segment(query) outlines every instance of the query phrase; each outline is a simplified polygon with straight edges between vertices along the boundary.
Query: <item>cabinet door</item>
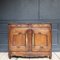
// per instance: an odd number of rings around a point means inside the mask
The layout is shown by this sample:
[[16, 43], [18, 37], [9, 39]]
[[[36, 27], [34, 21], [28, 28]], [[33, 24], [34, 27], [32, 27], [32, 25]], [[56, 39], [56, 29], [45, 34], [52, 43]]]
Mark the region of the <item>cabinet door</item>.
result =
[[45, 28], [40, 28], [42, 29], [38, 28], [40, 29], [34, 29], [34, 31], [32, 43], [32, 51], [50, 51], [51, 47], [51, 33], [49, 29]]
[[9, 45], [10, 43], [10, 50], [13, 51], [23, 51], [21, 52], [26, 51], [28, 50], [27, 46], [28, 46], [27, 40], [26, 33], [27, 28], [19, 28], [17, 27], [10, 30], [10, 38], [9, 43], [10, 41]]

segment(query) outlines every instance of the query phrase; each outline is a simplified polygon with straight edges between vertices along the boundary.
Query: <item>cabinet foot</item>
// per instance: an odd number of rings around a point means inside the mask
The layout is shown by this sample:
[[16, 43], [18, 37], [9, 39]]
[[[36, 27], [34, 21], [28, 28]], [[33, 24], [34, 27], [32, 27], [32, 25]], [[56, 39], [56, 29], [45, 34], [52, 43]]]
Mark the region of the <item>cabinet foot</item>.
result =
[[10, 60], [11, 58], [11, 54], [9, 52], [8, 56]]
[[11, 59], [11, 56], [9, 56], [9, 59]]
[[49, 56], [49, 59], [51, 59], [51, 56]]

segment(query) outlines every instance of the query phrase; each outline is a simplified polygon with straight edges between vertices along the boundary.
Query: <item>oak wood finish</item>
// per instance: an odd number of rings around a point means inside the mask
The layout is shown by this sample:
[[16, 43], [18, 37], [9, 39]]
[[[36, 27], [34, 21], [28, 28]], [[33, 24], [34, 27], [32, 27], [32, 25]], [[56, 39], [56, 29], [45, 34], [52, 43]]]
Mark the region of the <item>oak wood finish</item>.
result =
[[8, 43], [9, 47], [8, 45], [9, 51], [9, 58], [13, 57], [11, 56], [16, 56], [29, 57], [42, 57], [46, 56], [50, 58], [51, 58], [52, 52], [52, 31], [51, 24], [9, 24], [8, 27], [9, 32], [7, 33], [9, 34], [8, 39]]

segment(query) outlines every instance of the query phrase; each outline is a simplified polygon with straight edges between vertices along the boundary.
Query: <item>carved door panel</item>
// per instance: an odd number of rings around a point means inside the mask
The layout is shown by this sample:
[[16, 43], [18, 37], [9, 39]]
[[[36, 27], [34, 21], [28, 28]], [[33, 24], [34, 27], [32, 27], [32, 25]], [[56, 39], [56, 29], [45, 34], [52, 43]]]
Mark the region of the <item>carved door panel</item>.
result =
[[26, 32], [27, 28], [15, 28], [11, 30], [11, 35], [10, 33], [11, 38], [10, 41], [11, 45], [10, 43], [11, 47], [11, 50], [14, 51], [23, 51], [21, 52], [29, 50], [28, 49], [28, 42], [27, 38], [26, 34], [27, 36]]
[[51, 35], [50, 30], [45, 28], [46, 29], [40, 28], [42, 29], [34, 29], [34, 31], [32, 43], [32, 51], [49, 51], [51, 47]]

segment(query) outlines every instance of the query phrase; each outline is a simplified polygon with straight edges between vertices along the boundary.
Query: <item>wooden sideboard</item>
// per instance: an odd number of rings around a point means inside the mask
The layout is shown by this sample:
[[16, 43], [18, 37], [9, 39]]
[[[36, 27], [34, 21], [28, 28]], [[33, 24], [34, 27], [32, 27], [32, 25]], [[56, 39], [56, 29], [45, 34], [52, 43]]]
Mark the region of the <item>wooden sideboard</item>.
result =
[[8, 35], [8, 47], [9, 53], [8, 51], [9, 58], [13, 57], [14, 56], [29, 57], [46, 57], [44, 56], [51, 58], [52, 54], [52, 29], [51, 24], [8, 24], [8, 32], [9, 30]]

